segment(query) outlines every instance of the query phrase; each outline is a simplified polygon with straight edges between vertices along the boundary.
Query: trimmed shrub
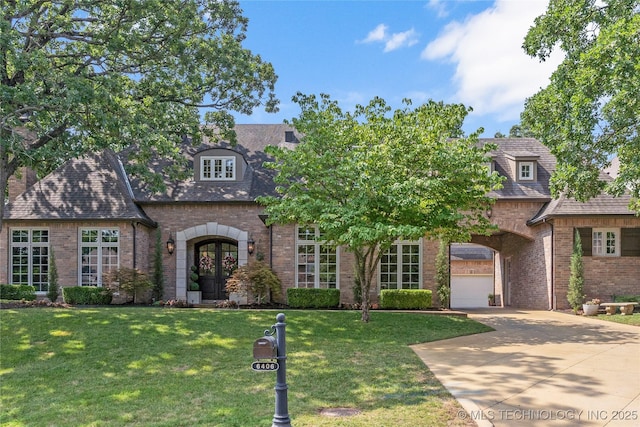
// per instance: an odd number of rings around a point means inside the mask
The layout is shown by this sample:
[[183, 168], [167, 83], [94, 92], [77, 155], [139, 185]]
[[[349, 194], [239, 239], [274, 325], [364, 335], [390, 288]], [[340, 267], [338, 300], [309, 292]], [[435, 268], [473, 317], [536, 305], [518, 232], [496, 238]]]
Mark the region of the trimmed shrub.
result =
[[36, 292], [34, 286], [26, 285], [18, 285], [0, 284], [0, 299], [13, 300], [25, 300], [32, 301], [36, 299]]
[[613, 298], [613, 302], [635, 302], [640, 303], [640, 295], [614, 295]]
[[431, 308], [432, 304], [432, 290], [382, 290], [380, 296], [380, 307], [383, 309], [424, 309]]
[[63, 287], [63, 297], [65, 303], [77, 305], [107, 305], [111, 303], [112, 298], [112, 294], [108, 289], [100, 287], [90, 286], [75, 286], [71, 287]]
[[231, 277], [227, 280], [226, 287], [227, 293], [237, 293], [243, 296], [251, 295], [255, 300], [259, 304], [272, 301], [279, 301], [282, 295], [281, 282], [266, 262], [257, 260], [246, 265], [241, 266], [234, 271]]
[[290, 288], [287, 291], [287, 297], [289, 308], [338, 308], [340, 301], [340, 290], [336, 289]]

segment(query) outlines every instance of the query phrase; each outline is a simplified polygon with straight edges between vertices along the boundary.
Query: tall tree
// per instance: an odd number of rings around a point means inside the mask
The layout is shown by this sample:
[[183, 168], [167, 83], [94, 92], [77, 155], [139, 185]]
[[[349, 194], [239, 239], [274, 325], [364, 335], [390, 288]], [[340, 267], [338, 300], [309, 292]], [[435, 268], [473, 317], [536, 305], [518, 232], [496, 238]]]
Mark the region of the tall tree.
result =
[[[579, 200], [586, 200], [605, 190], [617, 196], [630, 189], [633, 197], [630, 208], [640, 213], [640, 0], [551, 0], [545, 14], [538, 17], [526, 36], [523, 47], [528, 54], [544, 62], [556, 47], [563, 51], [565, 58], [553, 74], [549, 85], [527, 100], [521, 119], [551, 150], [558, 160], [558, 165], [552, 179], [552, 189], [556, 195], [563, 191]], [[609, 165], [613, 155], [620, 159], [620, 174], [611, 184], [598, 180], [600, 170]]]
[[486, 174], [487, 151], [493, 147], [476, 145], [478, 132], [468, 137], [450, 138], [458, 135], [468, 110], [462, 105], [448, 105], [432, 101], [414, 108], [407, 99], [404, 108], [392, 111], [381, 98], [375, 98], [366, 106], [357, 105], [353, 113], [343, 112], [337, 103], [324, 94], [318, 97], [299, 94], [292, 99], [301, 107], [300, 117], [292, 119], [292, 125], [304, 136], [294, 150], [283, 147], [268, 147], [266, 151], [276, 159], [267, 166], [277, 170], [276, 183], [281, 197], [262, 198], [258, 201], [265, 205], [269, 223], [317, 224], [326, 243], [344, 247], [354, 254], [356, 262], [356, 281], [362, 286], [362, 320], [368, 322], [371, 284], [382, 253], [398, 239], [416, 240], [423, 237], [468, 240], [471, 232], [486, 232], [489, 223], [483, 214], [492, 201], [486, 195], [498, 181], [498, 176]]
[[[153, 151], [177, 158], [177, 146], [185, 134], [199, 140], [202, 122], [199, 111], [206, 111], [203, 120], [228, 138], [233, 122], [231, 111], [249, 114], [256, 107], [263, 104], [271, 111], [278, 110], [273, 91], [277, 77], [272, 66], [242, 46], [248, 22], [236, 1], [200, 0], [124, 0], [120, 1], [84, 0], [78, 1], [2, 0], [0, 14], [0, 188], [3, 194], [0, 212], [1, 221], [7, 181], [22, 166], [30, 167], [43, 174], [64, 161], [83, 153], [105, 148], [120, 149], [135, 143], [139, 167], [132, 173], [144, 173], [146, 163]], [[154, 185], [161, 185], [159, 177], [148, 176]]]

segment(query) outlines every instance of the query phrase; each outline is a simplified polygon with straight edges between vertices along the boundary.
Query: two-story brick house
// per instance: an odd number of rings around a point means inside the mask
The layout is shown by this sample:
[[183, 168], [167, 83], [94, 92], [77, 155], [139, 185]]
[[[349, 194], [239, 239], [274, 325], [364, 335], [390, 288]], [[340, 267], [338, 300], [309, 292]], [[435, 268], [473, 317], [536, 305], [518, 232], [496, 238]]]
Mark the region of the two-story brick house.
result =
[[[151, 272], [157, 235], [172, 250], [163, 250], [164, 298], [186, 299], [189, 270], [205, 256], [213, 265], [200, 278], [203, 300], [225, 299], [224, 285], [230, 260], [241, 266], [260, 254], [271, 265], [285, 287], [339, 287], [343, 302], [353, 301], [353, 259], [347, 251], [329, 249], [313, 239], [319, 230], [294, 224], [265, 226], [264, 209], [255, 202], [256, 197], [275, 194], [272, 172], [262, 166], [267, 157], [263, 149], [268, 145], [297, 146], [298, 134], [286, 125], [237, 125], [238, 145], [204, 143], [200, 148], [184, 144], [184, 155], [193, 168], [192, 178], [177, 182], [166, 181], [166, 192], [152, 193], [142, 181], [126, 174], [127, 154], [107, 151], [72, 160], [39, 181], [26, 172], [19, 181], [14, 178], [0, 236], [0, 283], [27, 283], [35, 286], [39, 293], [46, 294], [50, 251], [54, 251], [61, 286], [102, 285], [102, 274], [117, 267], [132, 267]], [[607, 300], [614, 294], [640, 294], [640, 219], [626, 208], [629, 199], [603, 196], [582, 204], [566, 198], [551, 199], [548, 180], [556, 162], [548, 149], [534, 139], [484, 139], [498, 145], [490, 167], [507, 178], [503, 188], [493, 193], [496, 203], [487, 214], [500, 230], [491, 236], [474, 236], [473, 242], [493, 249], [493, 289], [502, 305], [535, 309], [567, 308], [566, 295], [574, 229], [583, 235], [587, 295]], [[382, 257], [372, 296], [375, 300], [381, 288], [424, 288], [434, 290], [435, 260], [438, 242], [423, 240], [398, 242]], [[168, 165], [159, 160], [148, 165], [161, 175]], [[477, 305], [486, 305], [486, 294]]]

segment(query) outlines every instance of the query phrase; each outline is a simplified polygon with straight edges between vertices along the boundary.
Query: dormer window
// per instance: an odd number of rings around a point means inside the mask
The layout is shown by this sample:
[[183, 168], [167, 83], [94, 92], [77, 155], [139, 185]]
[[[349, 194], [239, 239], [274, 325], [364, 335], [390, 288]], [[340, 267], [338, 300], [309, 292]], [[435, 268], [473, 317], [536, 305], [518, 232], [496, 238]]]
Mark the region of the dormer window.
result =
[[535, 181], [535, 162], [529, 161], [519, 161], [518, 164], [518, 181]]
[[505, 152], [505, 156], [507, 160], [511, 175], [516, 182], [529, 183], [533, 183], [537, 181], [537, 170], [539, 155], [526, 151], [518, 151], [514, 152]]
[[222, 181], [235, 180], [236, 174], [236, 158], [233, 156], [202, 156], [200, 159], [200, 179], [206, 181]]

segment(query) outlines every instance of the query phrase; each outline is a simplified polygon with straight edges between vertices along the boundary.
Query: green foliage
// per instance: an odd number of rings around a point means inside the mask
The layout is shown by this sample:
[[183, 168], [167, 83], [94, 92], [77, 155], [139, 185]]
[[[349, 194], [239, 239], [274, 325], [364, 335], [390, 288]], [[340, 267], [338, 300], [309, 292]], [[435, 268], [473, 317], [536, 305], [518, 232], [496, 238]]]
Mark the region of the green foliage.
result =
[[340, 303], [340, 290], [336, 289], [299, 288], [289, 288], [287, 291], [287, 302], [290, 308], [337, 308]]
[[36, 299], [36, 292], [34, 286], [26, 285], [20, 285], [0, 284], [0, 299], [15, 300], [23, 300], [32, 301]]
[[56, 302], [59, 295], [59, 288], [58, 277], [59, 279], [57, 268], [55, 256], [53, 247], [48, 250], [50, 251], [49, 256], [48, 284], [47, 296], [51, 302]]
[[488, 175], [485, 166], [490, 146], [478, 147], [477, 132], [468, 137], [461, 137], [461, 126], [469, 110], [462, 105], [449, 105], [432, 101], [414, 108], [407, 99], [404, 108], [392, 111], [381, 98], [375, 98], [366, 106], [357, 105], [354, 113], [346, 113], [326, 95], [317, 97], [298, 94], [293, 100], [300, 105], [302, 113], [291, 122], [303, 137], [294, 151], [283, 147], [269, 147], [266, 151], [276, 159], [265, 165], [278, 171], [275, 179], [280, 197], [259, 198], [259, 202], [265, 205], [269, 223], [317, 224], [325, 240], [353, 252], [356, 260], [356, 276], [362, 287], [363, 321], [367, 321], [371, 285], [382, 251], [398, 239], [414, 240], [426, 236], [442, 236], [461, 241], [468, 240], [471, 233], [486, 233], [491, 226], [484, 213], [491, 202], [487, 195], [499, 182], [498, 174]]
[[[582, 201], [595, 196], [604, 189], [614, 195], [622, 194], [630, 189], [633, 197], [630, 208], [640, 212], [640, 83], [638, 76], [640, 68], [640, 0], [612, 0], [594, 1], [551, 0], [545, 14], [537, 18], [526, 36], [523, 47], [528, 54], [543, 61], [558, 47], [564, 55], [564, 60], [553, 74], [549, 85], [527, 100], [522, 117], [523, 123], [549, 147], [558, 160], [558, 166], [552, 178], [552, 189], [557, 196], [561, 191]], [[612, 182], [599, 181], [600, 170], [609, 165], [612, 156], [617, 156], [620, 161], [620, 175]]]
[[584, 286], [584, 273], [582, 257], [582, 248], [580, 235], [577, 229], [575, 233], [573, 251], [572, 250], [570, 269], [570, 277], [567, 295], [567, 299], [575, 314], [578, 310], [581, 307], [585, 297], [583, 288]]
[[441, 307], [448, 308], [450, 304], [450, 295], [451, 291], [450, 287], [449, 262], [448, 252], [449, 244], [444, 240], [440, 240], [438, 252], [436, 258], [436, 270], [435, 281], [437, 289], [437, 295]]
[[227, 292], [235, 292], [243, 295], [252, 294], [258, 304], [270, 301], [279, 301], [282, 295], [281, 281], [265, 261], [257, 260], [253, 262], [235, 269], [231, 277], [227, 280], [226, 287]]
[[110, 290], [102, 287], [88, 286], [75, 286], [71, 287], [62, 287], [63, 298], [66, 303], [76, 305], [107, 305], [111, 303], [112, 298], [112, 294]]
[[[148, 0], [136, 2], [107, 2], [100, 0], [85, 0], [81, 2], [47, 2], [25, 0], [1, 3], [0, 38], [0, 161], [7, 174], [0, 174], [0, 191], [4, 192], [8, 178], [22, 166], [29, 166], [43, 175], [61, 162], [85, 153], [107, 148], [116, 150], [135, 145], [133, 173], [143, 174], [154, 190], [163, 185], [162, 177], [149, 173], [146, 162], [154, 153], [179, 161], [178, 145], [187, 134], [198, 144], [202, 132], [234, 141], [232, 111], [248, 114], [262, 104], [269, 111], [278, 111], [273, 89], [277, 78], [272, 65], [243, 47], [248, 20], [244, 17], [237, 1], [199, 0]], [[204, 119], [209, 126], [201, 128], [200, 108], [205, 110]], [[176, 175], [181, 171], [168, 168], [165, 173]]]
[[427, 309], [432, 307], [432, 292], [429, 290], [394, 290], [386, 289], [380, 291], [380, 307], [383, 309]]
[[111, 271], [105, 275], [105, 282], [109, 290], [113, 293], [125, 293], [131, 297], [136, 304], [139, 294], [148, 289], [153, 288], [153, 284], [149, 279], [147, 275], [138, 269], [126, 268], [121, 268]]
[[613, 298], [613, 302], [636, 302], [640, 304], [640, 295], [615, 295]]
[[164, 281], [163, 254], [163, 245], [161, 237], [161, 231], [159, 228], [156, 232], [156, 239], [153, 258], [152, 296], [155, 301], [161, 300], [163, 296], [165, 279]]
[[188, 286], [190, 291], [197, 291], [200, 289], [198, 281], [199, 277], [198, 271], [198, 267], [194, 265], [192, 265], [190, 269], [191, 271], [189, 277], [189, 286]]

